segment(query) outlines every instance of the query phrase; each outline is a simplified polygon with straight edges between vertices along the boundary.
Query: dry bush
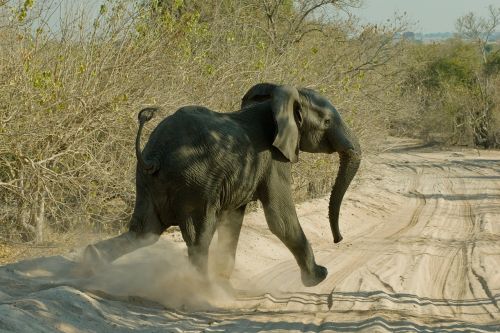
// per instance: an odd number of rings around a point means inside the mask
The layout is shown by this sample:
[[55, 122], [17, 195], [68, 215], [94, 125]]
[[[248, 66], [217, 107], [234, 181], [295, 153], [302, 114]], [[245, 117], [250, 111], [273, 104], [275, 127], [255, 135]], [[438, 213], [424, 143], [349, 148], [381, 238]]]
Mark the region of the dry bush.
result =
[[397, 113], [393, 119], [393, 129], [396, 134], [400, 134], [420, 137], [427, 141], [436, 141], [456, 145], [465, 145], [488, 148], [498, 146], [495, 142], [496, 134], [500, 129], [497, 122], [500, 112], [500, 106], [497, 91], [500, 71], [495, 67], [488, 72], [486, 67], [498, 57], [498, 48], [492, 48], [486, 63], [475, 45], [471, 43], [455, 38], [437, 44], [425, 45], [414, 44], [408, 49], [406, 63], [408, 69], [405, 81], [402, 85], [402, 98], [407, 104], [405, 111]]
[[[115, 232], [125, 226], [131, 213], [135, 195], [134, 183], [135, 157], [133, 151], [138, 109], [154, 103], [162, 108], [162, 116], [167, 116], [184, 104], [200, 104], [218, 111], [238, 111], [241, 96], [255, 83], [266, 81], [311, 87], [328, 96], [361, 139], [365, 151], [374, 151], [383, 136], [389, 111], [397, 108], [397, 83], [399, 75], [396, 60], [403, 46], [393, 38], [400, 26], [381, 28], [370, 26], [361, 27], [351, 19], [322, 21], [317, 17], [303, 21], [314, 28], [301, 37], [276, 44], [279, 34], [270, 36], [264, 8], [259, 1], [219, 2], [213, 7], [186, 7], [163, 11], [125, 1], [105, 1], [96, 18], [81, 8], [73, 8], [66, 2], [0, 2], [0, 175], [0, 227], [2, 238], [42, 242], [45, 226], [58, 233], [86, 226], [101, 232]], [[301, 162], [294, 167], [294, 187], [297, 199], [306, 199], [329, 191], [335, 168], [331, 156], [303, 154]], [[47, 16], [56, 11], [58, 5], [64, 13], [59, 26], [50, 25]], [[149, 131], [163, 118], [158, 117], [146, 126]], [[282, 23], [271, 29], [281, 29]]]
[[500, 147], [499, 140], [500, 127], [498, 120], [500, 116], [500, 101], [498, 94], [500, 75], [500, 49], [497, 43], [493, 42], [495, 32], [500, 26], [500, 8], [490, 5], [486, 17], [479, 17], [471, 12], [457, 19], [457, 34], [448, 40], [430, 44], [415, 43], [409, 46], [404, 58], [402, 67], [406, 69], [405, 79], [401, 87], [401, 96], [408, 106], [394, 115], [391, 128], [395, 134], [400, 134], [417, 136], [427, 141], [440, 141], [448, 144], [490, 148]]

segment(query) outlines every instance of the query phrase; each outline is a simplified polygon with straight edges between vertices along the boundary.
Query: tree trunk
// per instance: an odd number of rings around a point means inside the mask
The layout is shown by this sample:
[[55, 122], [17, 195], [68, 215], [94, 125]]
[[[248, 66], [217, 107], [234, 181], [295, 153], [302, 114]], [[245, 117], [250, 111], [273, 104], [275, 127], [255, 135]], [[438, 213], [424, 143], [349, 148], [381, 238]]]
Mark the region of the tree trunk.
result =
[[42, 192], [38, 194], [37, 207], [37, 211], [35, 225], [35, 240], [36, 244], [40, 244], [43, 242], [45, 217], [45, 202], [44, 193]]

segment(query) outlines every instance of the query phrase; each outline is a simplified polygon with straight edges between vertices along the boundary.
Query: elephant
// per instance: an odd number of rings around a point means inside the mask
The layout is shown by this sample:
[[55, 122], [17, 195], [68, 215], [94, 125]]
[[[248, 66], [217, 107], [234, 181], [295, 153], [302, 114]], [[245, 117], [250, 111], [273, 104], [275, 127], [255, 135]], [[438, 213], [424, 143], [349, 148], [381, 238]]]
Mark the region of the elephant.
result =
[[156, 242], [164, 231], [171, 226], [179, 226], [187, 248], [189, 261], [203, 274], [207, 274], [207, 263], [209, 246], [216, 230], [219, 235], [215, 255], [216, 279], [228, 283], [234, 267], [236, 250], [245, 210], [248, 203], [257, 200], [261, 202], [270, 231], [280, 239], [293, 255], [300, 269], [303, 286], [314, 286], [324, 280], [328, 273], [326, 268], [316, 263], [312, 249], [300, 225], [292, 198], [291, 183], [291, 165], [298, 160], [299, 151], [330, 154], [337, 152], [340, 158], [340, 167], [330, 194], [329, 207], [329, 221], [335, 244], [343, 240], [339, 228], [339, 211], [343, 197], [359, 167], [361, 159], [361, 150], [358, 140], [342, 119], [335, 107], [323, 96], [311, 89], [262, 82], [252, 87], [243, 97], [239, 112], [218, 113], [202, 106], [184, 106], [161, 121], [154, 130], [142, 152], [140, 140], [144, 124], [152, 118], [157, 108], [142, 109], [138, 115], [139, 123], [135, 145], [137, 161], [136, 178], [136, 200], [128, 231], [118, 236], [89, 245], [84, 249], [84, 261], [93, 265], [106, 265], [125, 254]]

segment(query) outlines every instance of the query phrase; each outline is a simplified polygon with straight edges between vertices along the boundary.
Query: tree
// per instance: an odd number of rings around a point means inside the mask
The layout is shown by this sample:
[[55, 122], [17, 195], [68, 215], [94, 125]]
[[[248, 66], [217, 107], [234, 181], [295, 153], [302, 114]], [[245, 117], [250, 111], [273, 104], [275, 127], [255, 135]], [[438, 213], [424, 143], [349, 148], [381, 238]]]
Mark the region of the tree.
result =
[[462, 37], [473, 42], [477, 45], [477, 50], [481, 54], [482, 62], [481, 70], [476, 72], [476, 83], [480, 93], [480, 104], [477, 109], [473, 111], [471, 120], [473, 125], [474, 139], [474, 144], [487, 148], [493, 145], [495, 140], [491, 132], [491, 126], [493, 122], [493, 111], [496, 106], [494, 102], [495, 88], [493, 81], [493, 76], [496, 72], [495, 68], [498, 68], [496, 64], [500, 62], [498, 56], [500, 49], [494, 50], [490, 42], [496, 30], [500, 25], [500, 7], [496, 8], [491, 5], [488, 8], [489, 12], [487, 17], [478, 17], [471, 12], [461, 17], [457, 20], [457, 29]]
[[360, 0], [300, 0], [296, 1], [288, 0], [262, 0], [262, 7], [266, 18], [267, 30], [267, 35], [272, 44], [280, 54], [290, 45], [301, 41], [307, 35], [313, 32], [317, 32], [324, 33], [325, 26], [323, 16], [338, 10], [346, 10], [360, 5]]

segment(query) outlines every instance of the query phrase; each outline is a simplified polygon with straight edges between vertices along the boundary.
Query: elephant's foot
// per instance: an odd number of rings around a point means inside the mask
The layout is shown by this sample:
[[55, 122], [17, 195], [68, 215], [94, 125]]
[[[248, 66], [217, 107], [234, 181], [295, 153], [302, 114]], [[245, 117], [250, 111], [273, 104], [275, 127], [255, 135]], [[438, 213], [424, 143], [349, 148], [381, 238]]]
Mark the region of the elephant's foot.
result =
[[328, 270], [324, 267], [319, 265], [316, 265], [312, 273], [303, 271], [301, 272], [301, 276], [302, 282], [306, 287], [310, 287], [314, 286], [318, 284], [324, 280], [328, 274]]

